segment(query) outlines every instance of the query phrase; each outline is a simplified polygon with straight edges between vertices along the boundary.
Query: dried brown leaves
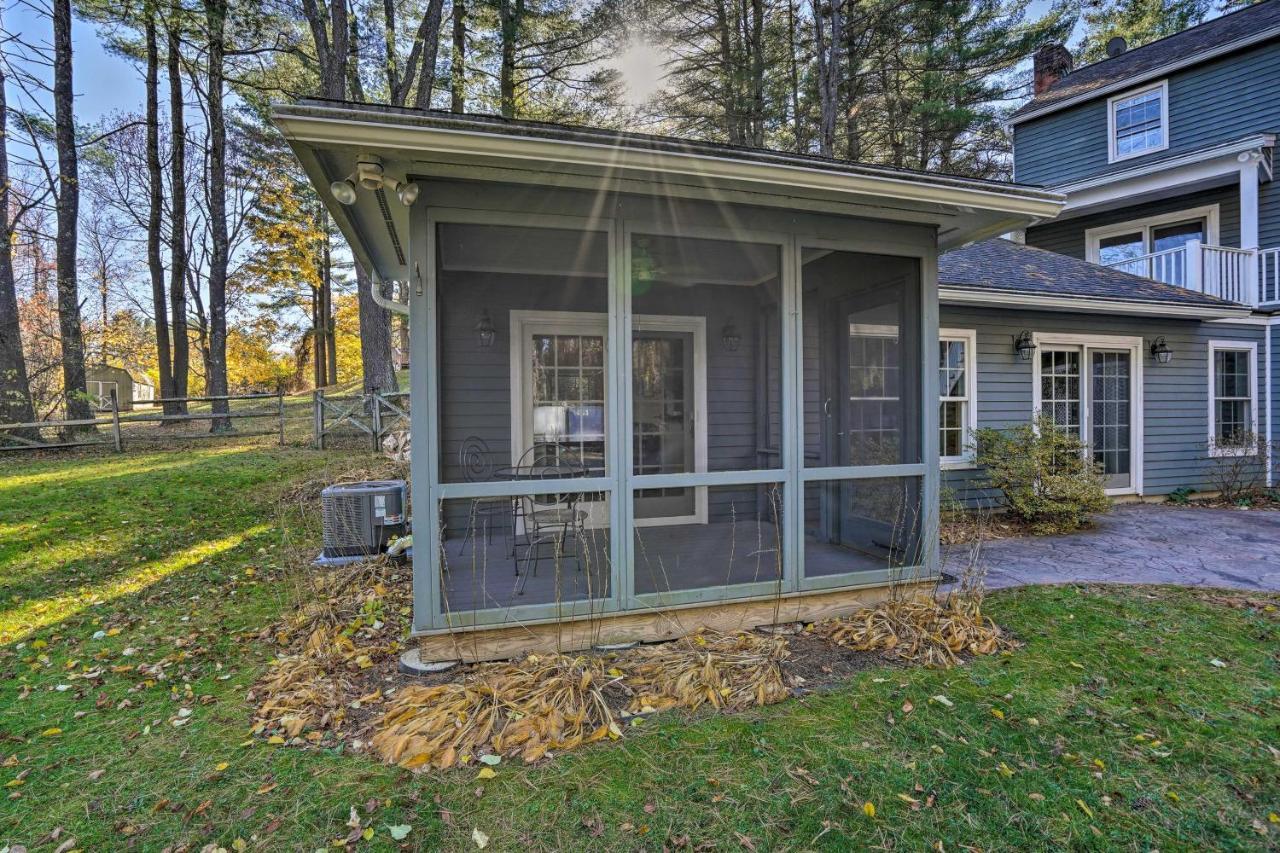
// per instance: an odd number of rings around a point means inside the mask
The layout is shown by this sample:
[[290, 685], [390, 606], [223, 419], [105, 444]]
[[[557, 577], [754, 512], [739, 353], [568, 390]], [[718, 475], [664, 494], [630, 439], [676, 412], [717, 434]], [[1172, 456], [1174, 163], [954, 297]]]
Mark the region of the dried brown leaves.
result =
[[957, 664], [961, 654], [991, 654], [1017, 645], [993, 620], [982, 614], [980, 604], [975, 600], [952, 595], [942, 602], [930, 597], [890, 600], [843, 618], [834, 619], [817, 626], [816, 633], [838, 644], [862, 651], [884, 651], [902, 659], [928, 666], [947, 667]]
[[402, 691], [380, 721], [372, 744], [385, 761], [411, 769], [448, 768], [491, 754], [535, 761], [549, 754], [623, 734], [612, 709], [625, 703], [627, 715], [679, 708], [694, 710], [704, 705], [733, 710], [776, 702], [788, 696], [780, 666], [787, 653], [785, 638], [745, 634], [720, 635], [701, 632], [679, 641], [622, 652], [611, 659], [597, 656], [532, 655], [518, 662], [478, 665], [458, 682], [428, 687], [409, 687]]

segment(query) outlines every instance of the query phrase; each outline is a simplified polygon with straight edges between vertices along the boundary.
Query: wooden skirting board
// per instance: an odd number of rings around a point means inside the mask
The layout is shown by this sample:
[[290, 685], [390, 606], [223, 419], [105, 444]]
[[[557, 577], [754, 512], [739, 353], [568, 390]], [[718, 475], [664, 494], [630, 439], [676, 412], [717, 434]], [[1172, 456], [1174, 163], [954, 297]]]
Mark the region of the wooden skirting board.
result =
[[[416, 641], [422, 661], [460, 660], [464, 662], [510, 659], [534, 652], [572, 652], [605, 645], [659, 642], [674, 639], [702, 628], [723, 632], [747, 630], [766, 625], [816, 621], [848, 614], [887, 599], [891, 586], [887, 585], [803, 594], [780, 598], [730, 603], [716, 603], [660, 610], [607, 614], [571, 621], [459, 631], [421, 636]], [[926, 581], [921, 592], [934, 582]]]

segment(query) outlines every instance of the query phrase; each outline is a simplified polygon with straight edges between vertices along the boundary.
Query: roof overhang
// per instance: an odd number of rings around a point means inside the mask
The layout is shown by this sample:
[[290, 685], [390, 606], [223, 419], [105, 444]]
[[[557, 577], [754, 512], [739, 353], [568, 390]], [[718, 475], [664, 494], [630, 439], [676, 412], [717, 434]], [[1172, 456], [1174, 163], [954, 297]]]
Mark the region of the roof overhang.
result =
[[1040, 310], [1132, 316], [1147, 316], [1171, 319], [1205, 320], [1246, 318], [1253, 313], [1247, 306], [1184, 304], [1090, 297], [1056, 296], [1025, 291], [949, 285], [943, 283], [939, 289], [939, 299], [942, 304], [1030, 310]]
[[630, 136], [547, 131], [540, 126], [525, 134], [519, 126], [457, 117], [439, 118], [428, 113], [309, 103], [274, 107], [273, 117], [362, 264], [385, 280], [406, 276], [408, 210], [388, 191], [381, 204], [372, 193], [361, 191], [351, 207], [335, 202], [328, 185], [351, 173], [358, 152], [376, 153], [383, 159], [385, 175], [418, 180], [429, 203], [431, 179], [459, 179], [673, 196], [906, 221], [936, 227], [941, 248], [950, 248], [1057, 216], [1065, 200], [1054, 191], [761, 152], [718, 151], [714, 146], [642, 145]]
[[1244, 175], [1253, 180], [1270, 180], [1272, 176], [1272, 152], [1276, 137], [1271, 134], [1254, 134], [1239, 139], [1111, 172], [1079, 181], [1054, 186], [1052, 189], [1067, 196], [1067, 202], [1059, 218], [1066, 219], [1167, 197], [1172, 193], [1185, 193], [1234, 183]]
[[[1010, 125], [1015, 125], [1059, 111], [1075, 105], [1136, 86], [1148, 81], [1165, 76], [1172, 72], [1206, 62], [1212, 59], [1267, 41], [1280, 35], [1280, 27], [1273, 26], [1258, 31], [1241, 38], [1161, 64], [1124, 78], [1036, 108], [1023, 108], [1009, 118]], [[1069, 73], [1065, 79], [1070, 80]]]

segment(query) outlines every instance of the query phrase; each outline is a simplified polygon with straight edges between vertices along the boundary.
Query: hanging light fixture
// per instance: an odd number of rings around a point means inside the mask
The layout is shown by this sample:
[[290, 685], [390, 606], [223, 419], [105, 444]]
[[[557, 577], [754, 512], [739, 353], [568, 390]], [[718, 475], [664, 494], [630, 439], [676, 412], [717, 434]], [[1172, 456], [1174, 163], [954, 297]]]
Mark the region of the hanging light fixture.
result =
[[481, 348], [490, 348], [494, 343], [496, 336], [496, 329], [486, 309], [483, 313], [473, 329], [477, 335], [478, 341]]
[[1014, 340], [1014, 347], [1020, 359], [1024, 361], [1030, 361], [1035, 349], [1035, 345], [1031, 333], [1024, 329]]
[[1171, 362], [1174, 353], [1167, 343], [1164, 336], [1158, 336], [1151, 345], [1150, 350], [1152, 357], [1160, 364], [1167, 364]]
[[727, 351], [738, 351], [741, 341], [741, 336], [736, 326], [733, 322], [729, 322], [722, 328], [722, 344]]

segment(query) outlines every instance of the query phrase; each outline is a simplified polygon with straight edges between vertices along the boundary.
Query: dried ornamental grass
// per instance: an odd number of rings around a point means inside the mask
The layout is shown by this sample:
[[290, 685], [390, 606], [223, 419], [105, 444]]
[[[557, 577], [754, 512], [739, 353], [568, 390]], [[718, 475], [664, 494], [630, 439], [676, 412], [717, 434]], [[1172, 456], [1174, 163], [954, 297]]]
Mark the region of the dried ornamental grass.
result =
[[385, 761], [410, 769], [448, 769], [488, 753], [521, 757], [527, 762], [537, 761], [552, 750], [565, 750], [621, 733], [601, 692], [602, 675], [597, 660], [581, 657], [531, 655], [520, 662], [484, 665], [467, 674], [462, 681], [429, 687], [412, 686], [401, 691], [378, 724], [371, 745]]
[[625, 674], [623, 683], [635, 693], [627, 709], [632, 713], [643, 713], [679, 707], [694, 711], [706, 703], [717, 709], [740, 710], [753, 706], [772, 704], [788, 697], [789, 692], [784, 683], [781, 665], [789, 653], [786, 638], [745, 633], [722, 635], [699, 632], [676, 642], [635, 650], [616, 670]]
[[678, 708], [695, 710], [705, 705], [722, 710], [735, 710], [782, 701], [788, 695], [780, 665], [788, 653], [785, 638], [745, 634], [722, 635], [699, 632], [680, 641], [626, 651], [609, 660], [596, 656], [530, 656], [519, 662], [482, 664], [463, 677], [462, 681], [429, 687], [412, 686], [401, 691], [379, 722], [371, 745], [385, 761], [410, 769], [449, 769], [490, 753], [535, 762], [548, 754], [623, 735], [605, 694], [618, 689], [624, 694], [628, 715]]
[[849, 616], [828, 621], [818, 626], [817, 633], [835, 643], [861, 651], [884, 651], [902, 659], [928, 666], [949, 667], [959, 663], [961, 654], [991, 654], [1017, 645], [993, 620], [983, 615], [978, 603], [953, 596], [944, 602], [925, 597], [887, 601]]

